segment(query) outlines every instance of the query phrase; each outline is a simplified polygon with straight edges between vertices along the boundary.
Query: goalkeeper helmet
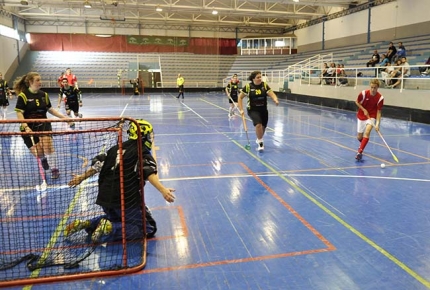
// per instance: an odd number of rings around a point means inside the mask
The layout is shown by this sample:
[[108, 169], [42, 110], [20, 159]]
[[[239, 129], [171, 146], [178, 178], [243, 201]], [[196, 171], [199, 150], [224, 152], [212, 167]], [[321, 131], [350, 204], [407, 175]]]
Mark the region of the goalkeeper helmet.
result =
[[130, 122], [130, 126], [127, 132], [129, 135], [129, 139], [136, 140], [138, 139], [139, 129], [140, 128], [142, 139], [143, 144], [147, 149], [151, 150], [152, 146], [153, 128], [151, 124], [147, 121], [142, 119], [137, 119], [137, 126], [135, 122]]

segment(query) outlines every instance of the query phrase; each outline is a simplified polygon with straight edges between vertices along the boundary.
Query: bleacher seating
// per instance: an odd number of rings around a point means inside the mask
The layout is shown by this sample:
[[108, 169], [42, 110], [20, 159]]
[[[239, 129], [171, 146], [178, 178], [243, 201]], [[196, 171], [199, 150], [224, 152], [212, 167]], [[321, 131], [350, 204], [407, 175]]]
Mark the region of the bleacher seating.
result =
[[[40, 73], [45, 86], [56, 87], [59, 75], [68, 67], [72, 68], [72, 72], [78, 77], [80, 87], [117, 87], [120, 82], [118, 75], [123, 79], [130, 79], [136, 76], [136, 71], [127, 71], [139, 68], [161, 72], [161, 78], [160, 87], [175, 87], [177, 74], [181, 73], [185, 78], [187, 87], [219, 87], [224, 85], [223, 80], [235, 73], [247, 72], [255, 70], [260, 70], [266, 73], [285, 70], [290, 66], [317, 55], [330, 55], [330, 62], [341, 63], [347, 68], [358, 68], [364, 78], [368, 78], [374, 76], [374, 69], [364, 67], [375, 49], [381, 54], [386, 52], [389, 41], [371, 43], [299, 53], [291, 55], [201, 55], [189, 53], [122, 53], [100, 52], [64, 52], [60, 51], [28, 52], [33, 55], [28, 58], [30, 63], [21, 66]], [[395, 45], [400, 41], [406, 46], [408, 61], [410, 65], [419, 65], [424, 63], [430, 55], [430, 35], [392, 40]], [[404, 88], [430, 88], [430, 82], [426, 82], [426, 78], [419, 75], [418, 70], [414, 68], [410, 79], [405, 82]], [[315, 70], [309, 71], [307, 75], [313, 75], [316, 79], [311, 83], [319, 83], [319, 66], [314, 66]], [[349, 84], [355, 84], [355, 76]]]

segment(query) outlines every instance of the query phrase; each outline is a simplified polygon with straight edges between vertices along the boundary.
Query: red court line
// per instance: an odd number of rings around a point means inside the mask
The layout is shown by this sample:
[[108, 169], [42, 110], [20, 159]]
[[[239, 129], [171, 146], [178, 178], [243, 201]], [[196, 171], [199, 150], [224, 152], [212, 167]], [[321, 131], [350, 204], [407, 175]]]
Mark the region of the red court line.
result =
[[[230, 162], [224, 163], [222, 164], [239, 164], [262, 186], [279, 202], [289, 211], [308, 229], [321, 241], [326, 245], [326, 248], [292, 252], [253, 257], [216, 261], [212, 262], [200, 263], [186, 265], [149, 269], [145, 269], [134, 274], [156, 273], [160, 272], [198, 268], [214, 266], [240, 263], [273, 259], [303, 255], [313, 254], [333, 251], [337, 248], [321, 234], [308, 222], [273, 190], [265, 183], [248, 167], [242, 163]], [[162, 240], [167, 239], [167, 237], [160, 237], [152, 240]], [[181, 223], [186, 221], [181, 218]], [[186, 229], [186, 225], [181, 225]]]
[[188, 229], [186, 222], [185, 217], [183, 210], [181, 206], [167, 206], [163, 207], [159, 207], [151, 208], [151, 211], [162, 210], [166, 210], [164, 209], [171, 210], [175, 209], [178, 211], [179, 219], [181, 226], [183, 234], [181, 235], [170, 236], [156, 237], [147, 240], [150, 240], [148, 241], [162, 240], [166, 240], [175, 238], [180, 237], [188, 237], [189, 232]]
[[335, 248], [333, 244], [332, 244], [322, 235], [308, 222], [286, 202], [273, 190], [266, 184], [248, 167], [245, 164], [241, 163], [239, 164], [260, 183], [269, 193], [285, 207], [299, 220], [319, 239], [330, 249], [333, 247], [333, 251]]

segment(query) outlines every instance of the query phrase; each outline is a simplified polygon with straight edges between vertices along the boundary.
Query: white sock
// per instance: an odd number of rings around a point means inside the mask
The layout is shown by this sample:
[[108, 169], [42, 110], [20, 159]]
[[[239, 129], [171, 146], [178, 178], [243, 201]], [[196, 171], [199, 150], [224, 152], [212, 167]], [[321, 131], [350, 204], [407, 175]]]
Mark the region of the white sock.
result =
[[2, 110], [2, 114], [4, 119], [6, 119], [7, 111], [7, 107], [3, 107]]
[[45, 157], [46, 157], [51, 169], [56, 168], [57, 168], [57, 165], [56, 158], [55, 154], [46, 154]]

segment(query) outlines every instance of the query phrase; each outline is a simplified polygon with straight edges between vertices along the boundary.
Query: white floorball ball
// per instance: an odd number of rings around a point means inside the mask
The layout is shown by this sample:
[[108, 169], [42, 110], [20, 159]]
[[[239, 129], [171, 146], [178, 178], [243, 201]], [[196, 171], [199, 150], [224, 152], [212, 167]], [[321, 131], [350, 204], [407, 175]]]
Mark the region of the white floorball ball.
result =
[[381, 168], [385, 168], [385, 164], [383, 162], [380, 166]]

